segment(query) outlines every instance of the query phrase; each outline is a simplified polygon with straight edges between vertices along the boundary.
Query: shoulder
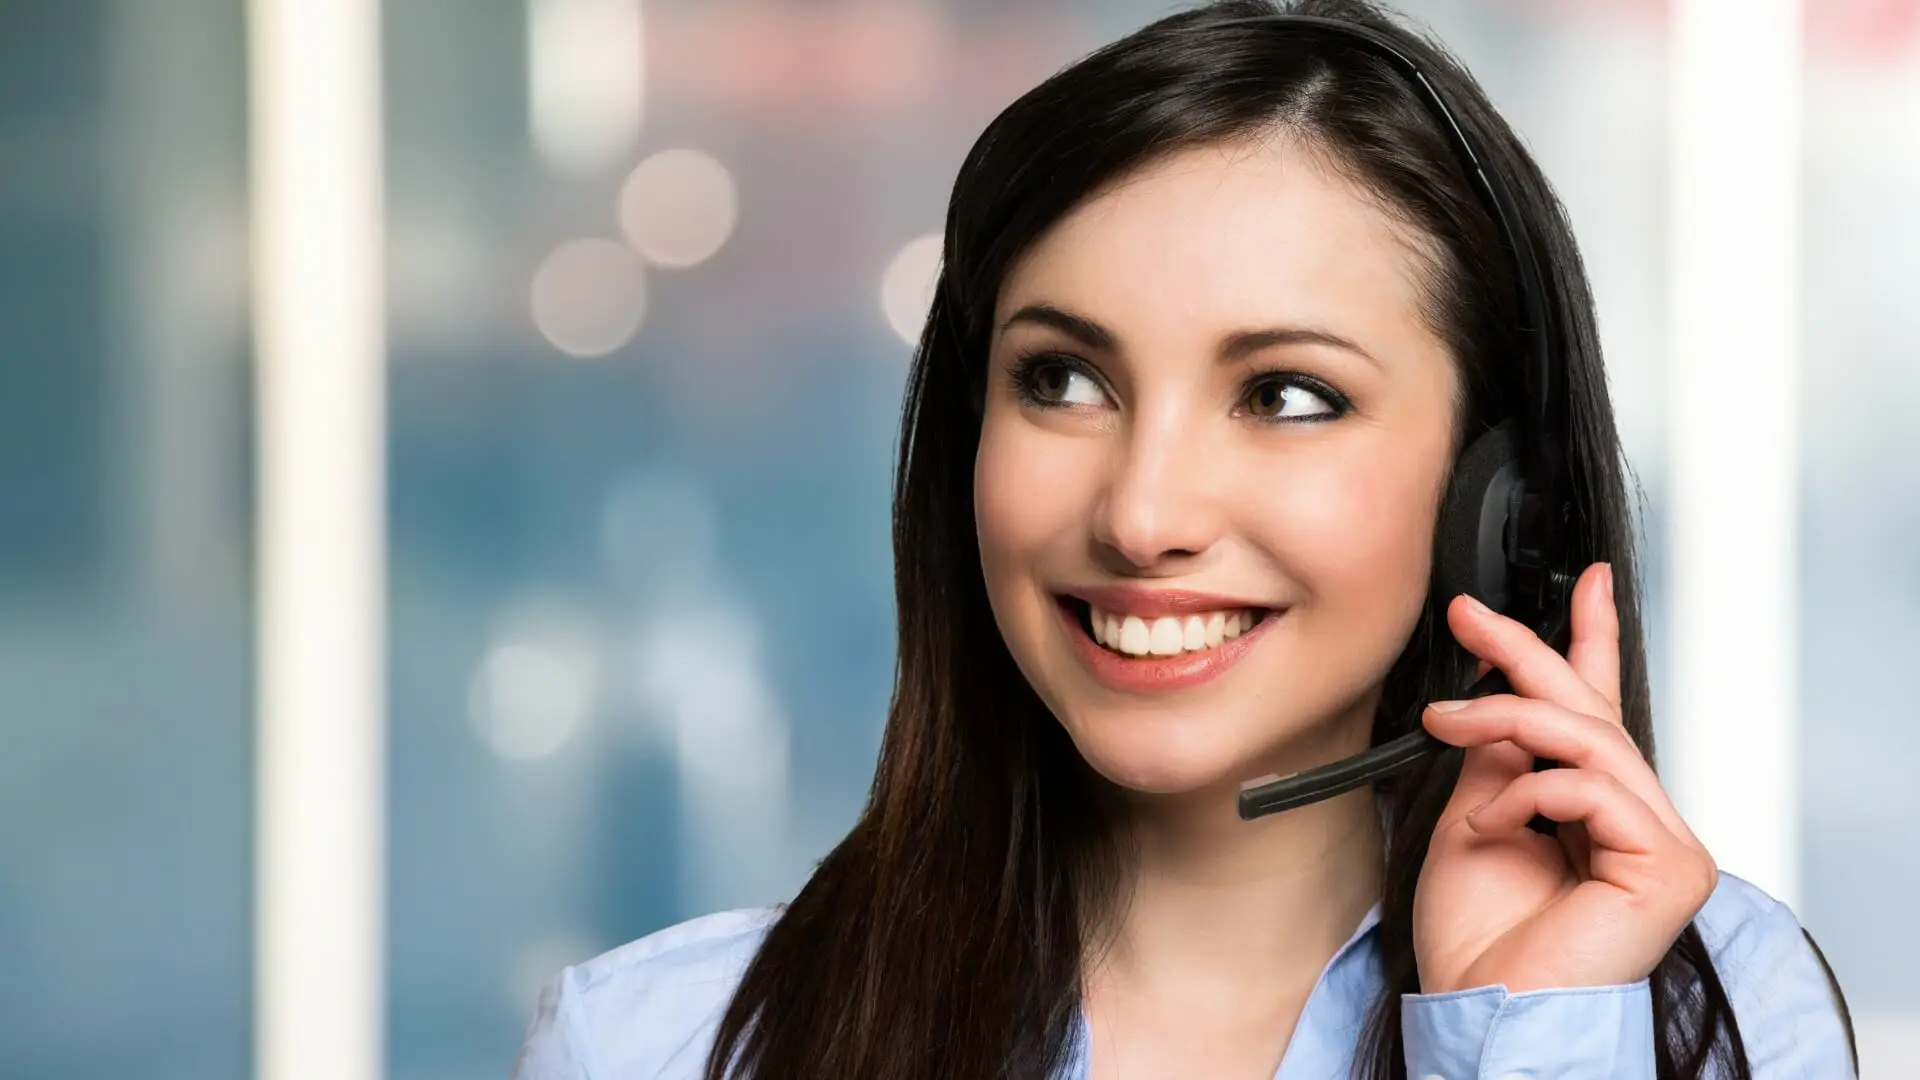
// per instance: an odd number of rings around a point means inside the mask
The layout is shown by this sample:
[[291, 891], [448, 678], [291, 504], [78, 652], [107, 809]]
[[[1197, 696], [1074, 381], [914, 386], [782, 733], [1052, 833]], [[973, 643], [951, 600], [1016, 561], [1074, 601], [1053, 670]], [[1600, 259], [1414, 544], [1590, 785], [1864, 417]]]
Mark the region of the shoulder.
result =
[[1735, 977], [1757, 960], [1808, 949], [1805, 933], [1793, 910], [1750, 881], [1722, 871], [1715, 889], [1694, 920], [1723, 978]]
[[517, 1080], [692, 1080], [703, 1074], [716, 1029], [740, 979], [782, 908], [773, 906], [712, 914], [675, 925], [563, 970], [544, 987], [515, 1075]]
[[722, 995], [722, 1006], [782, 908], [775, 906], [717, 913], [689, 920], [639, 939], [571, 968], [575, 992], [586, 1002], [604, 1005], [667, 992], [680, 996], [710, 992]]
[[1852, 1040], [1843, 1000], [1824, 962], [1792, 909], [1749, 881], [1723, 872], [1715, 890], [1695, 920], [1728, 998], [1757, 1077], [1800, 1074], [1778, 1071], [1790, 1063], [1818, 1064], [1808, 1075], [1852, 1076]]

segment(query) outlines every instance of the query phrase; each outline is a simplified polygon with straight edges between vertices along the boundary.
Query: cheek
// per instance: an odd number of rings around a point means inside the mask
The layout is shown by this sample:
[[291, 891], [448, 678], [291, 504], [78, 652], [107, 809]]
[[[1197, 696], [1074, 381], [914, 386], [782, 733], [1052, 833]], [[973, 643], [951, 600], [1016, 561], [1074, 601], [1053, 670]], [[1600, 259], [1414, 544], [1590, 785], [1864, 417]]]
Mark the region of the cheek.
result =
[[1086, 511], [1092, 480], [1098, 470], [1084, 460], [1087, 447], [1043, 433], [1022, 418], [990, 408], [984, 422], [973, 473], [973, 501], [983, 584], [994, 620], [1016, 665], [1057, 715], [1063, 715], [1063, 704], [1047, 692], [1062, 676], [1043, 647], [1058, 616], [1051, 598], [1036, 586], [1040, 568], [1050, 565], [1069, 566], [1084, 547]]
[[1383, 447], [1349, 457], [1332, 457], [1289, 471], [1287, 482], [1262, 506], [1261, 521], [1255, 527], [1308, 591], [1308, 603], [1376, 611], [1420, 606], [1428, 578], [1442, 473], [1438, 458]]
[[983, 425], [975, 462], [973, 492], [977, 536], [988, 591], [998, 608], [1012, 583], [1027, 575], [1044, 553], [1069, 540], [1084, 515], [1074, 481], [1088, 471], [1073, 459], [1073, 447], [1056, 438], [1045, 438], [1015, 417], [1008, 417], [1000, 410], [990, 409]]

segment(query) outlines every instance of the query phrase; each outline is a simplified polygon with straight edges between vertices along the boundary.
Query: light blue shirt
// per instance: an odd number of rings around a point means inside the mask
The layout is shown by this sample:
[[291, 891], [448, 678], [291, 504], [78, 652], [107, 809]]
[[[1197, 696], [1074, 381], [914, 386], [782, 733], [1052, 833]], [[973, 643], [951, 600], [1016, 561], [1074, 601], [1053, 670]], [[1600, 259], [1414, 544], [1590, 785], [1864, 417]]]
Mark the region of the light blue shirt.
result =
[[[517, 1080], [697, 1080], [702, 1076], [718, 1023], [745, 968], [780, 909], [772, 907], [710, 915], [669, 928], [563, 971], [545, 986], [515, 1074]], [[1409, 1078], [1426, 1080], [1654, 1080], [1654, 1038], [1649, 983], [1510, 994], [1501, 986], [1403, 998], [1403, 1028]], [[1844, 1028], [1827, 977], [1791, 911], [1748, 882], [1724, 873], [1697, 921], [1734, 1008], [1755, 1080], [1841, 1080], [1855, 1076]], [[1301, 1015], [1274, 1080], [1347, 1080], [1366, 1011], [1383, 984], [1372, 931], [1380, 918], [1377, 904], [1323, 971]], [[1084, 1017], [1059, 1080], [1086, 1080], [1088, 1069]]]

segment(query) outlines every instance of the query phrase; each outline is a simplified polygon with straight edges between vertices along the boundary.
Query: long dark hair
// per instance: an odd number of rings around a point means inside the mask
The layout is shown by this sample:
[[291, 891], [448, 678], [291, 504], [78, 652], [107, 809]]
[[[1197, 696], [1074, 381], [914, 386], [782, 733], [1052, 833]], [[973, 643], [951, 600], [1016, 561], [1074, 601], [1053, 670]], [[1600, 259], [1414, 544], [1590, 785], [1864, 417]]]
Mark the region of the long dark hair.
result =
[[[971, 491], [989, 328], [999, 287], [1011, 264], [1048, 228], [1096, 190], [1165, 153], [1279, 130], [1303, 139], [1433, 242], [1426, 278], [1427, 316], [1459, 363], [1463, 385], [1456, 442], [1516, 411], [1523, 386], [1511, 259], [1448, 146], [1401, 77], [1372, 55], [1337, 42], [1238, 20], [1281, 12], [1263, 0], [1231, 0], [1157, 21], [1060, 72], [1007, 108], [979, 138], [959, 171], [948, 210], [942, 273], [908, 381], [893, 498], [899, 668], [875, 777], [865, 812], [768, 932], [721, 1021], [707, 1077], [985, 1080], [1000, 1077], [1040, 1080], [1062, 1064], [1073, 1040], [1086, 936], [1110, 914], [1126, 857], [1118, 808], [1014, 665], [989, 610], [977, 548]], [[1621, 635], [1621, 687], [1626, 728], [1651, 761], [1653, 740], [1627, 474], [1609, 399], [1589, 284], [1566, 215], [1536, 163], [1457, 60], [1362, 0], [1299, 0], [1284, 11], [1359, 22], [1388, 36], [1423, 67], [1485, 157], [1505, 178], [1546, 273], [1547, 301], [1558, 315], [1570, 388], [1570, 452], [1578, 551], [1613, 567]], [[1400, 995], [1420, 991], [1411, 931], [1414, 890], [1432, 831], [1459, 772], [1453, 751], [1380, 787], [1388, 841], [1377, 949], [1386, 978], [1355, 1056], [1363, 1080], [1404, 1080]], [[1752, 1080], [1737, 1023], [1698, 929], [1687, 928], [1652, 975], [1658, 1078], [1700, 1080], [1716, 1058], [1715, 1077]], [[1426, 701], [1456, 696], [1472, 663], [1439, 622], [1449, 596], [1429, 595], [1426, 615], [1387, 677], [1373, 740], [1412, 730]]]

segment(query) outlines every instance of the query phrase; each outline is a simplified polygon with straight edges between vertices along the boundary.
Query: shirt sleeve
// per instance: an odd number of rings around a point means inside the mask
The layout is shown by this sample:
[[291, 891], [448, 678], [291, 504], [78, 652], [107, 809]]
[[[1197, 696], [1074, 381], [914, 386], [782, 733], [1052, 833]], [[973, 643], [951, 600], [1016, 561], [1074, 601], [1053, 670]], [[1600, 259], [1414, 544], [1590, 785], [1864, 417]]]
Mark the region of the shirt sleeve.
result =
[[[1433, 995], [1402, 995], [1402, 1029], [1409, 1080], [1523, 1080], [1550, 1075], [1558, 1080], [1655, 1080], [1651, 985], [1644, 980], [1630, 985], [1508, 993], [1501, 985]], [[1791, 909], [1735, 879], [1696, 920], [1732, 1007], [1754, 1080], [1840, 1079], [1857, 1077], [1848, 1029], [1829, 978]], [[1716, 1061], [1706, 1076], [1720, 1080], [1729, 1075]]]
[[577, 1038], [577, 996], [573, 983], [574, 970], [568, 967], [541, 988], [535, 1012], [513, 1072], [513, 1080], [589, 1080], [589, 1074], [582, 1059], [581, 1042]]
[[1511, 995], [1502, 985], [1436, 995], [1403, 995], [1402, 1023], [1409, 1080], [1503, 1080], [1551, 1076], [1559, 1080], [1654, 1080], [1655, 1070], [1650, 987], [1645, 980], [1622, 986], [1531, 991]]

